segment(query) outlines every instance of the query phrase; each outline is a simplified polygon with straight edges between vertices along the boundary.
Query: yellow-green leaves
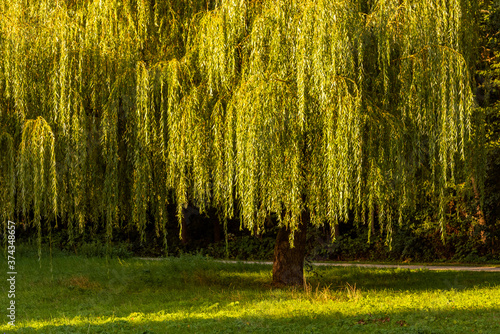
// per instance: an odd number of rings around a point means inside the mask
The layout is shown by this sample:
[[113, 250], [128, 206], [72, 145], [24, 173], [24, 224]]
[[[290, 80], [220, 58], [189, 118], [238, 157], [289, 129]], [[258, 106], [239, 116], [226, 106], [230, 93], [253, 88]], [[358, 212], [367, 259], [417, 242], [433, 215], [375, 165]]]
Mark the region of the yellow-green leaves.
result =
[[23, 215], [27, 215], [32, 210], [34, 217], [34, 224], [38, 231], [39, 238], [37, 242], [41, 243], [41, 224], [42, 218], [53, 220], [57, 217], [57, 178], [55, 152], [55, 137], [53, 131], [43, 117], [39, 117], [35, 120], [27, 120], [24, 125], [19, 153], [19, 178]]
[[6, 132], [0, 132], [0, 151], [3, 152], [0, 156], [0, 218], [2, 219], [3, 225], [5, 228], [8, 220], [13, 220], [14, 216], [15, 194], [16, 185], [15, 160], [15, 151], [13, 137]]
[[[87, 0], [72, 5], [45, 0], [34, 2], [10, 0], [0, 4], [0, 121], [13, 127], [0, 126], [4, 133], [0, 143], [12, 152], [1, 168], [11, 171], [12, 156], [19, 161], [19, 203], [38, 217], [57, 214], [71, 231], [76, 224], [82, 230], [86, 222], [105, 222], [108, 241], [114, 228], [124, 223], [136, 226], [144, 240], [147, 224], [154, 219], [157, 235], [166, 231], [168, 198], [174, 198], [179, 223], [186, 205], [193, 204], [203, 211], [214, 206], [226, 221], [238, 213], [243, 226], [260, 234], [268, 217], [276, 216], [279, 224], [296, 231], [304, 210], [309, 211], [314, 226], [353, 219], [383, 226], [390, 233], [396, 213], [399, 221], [414, 203], [419, 179], [431, 180], [440, 203], [445, 203], [447, 188], [465, 177], [463, 172], [476, 168], [469, 153], [475, 130], [474, 109], [469, 72], [473, 41], [471, 35], [474, 5], [465, 0], [341, 0], [213, 1]], [[12, 201], [3, 196], [0, 211], [12, 215]], [[12, 192], [14, 181], [0, 180], [5, 194]]]

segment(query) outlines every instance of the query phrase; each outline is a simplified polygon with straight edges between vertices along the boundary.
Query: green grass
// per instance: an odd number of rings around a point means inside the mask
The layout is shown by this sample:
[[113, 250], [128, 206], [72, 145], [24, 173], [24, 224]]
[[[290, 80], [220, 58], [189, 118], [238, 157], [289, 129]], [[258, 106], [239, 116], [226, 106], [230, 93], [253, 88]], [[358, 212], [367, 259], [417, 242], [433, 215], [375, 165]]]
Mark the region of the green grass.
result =
[[[233, 333], [500, 333], [500, 274], [483, 272], [436, 272], [419, 270], [356, 268], [316, 268], [308, 274], [307, 288], [275, 288], [271, 286], [271, 265], [226, 264], [209, 260], [199, 256], [186, 256], [157, 261], [111, 259], [108, 266], [104, 258], [88, 258], [59, 254], [54, 256], [51, 274], [48, 256], [43, 258], [41, 268], [34, 253], [18, 253], [16, 292], [16, 328], [7, 326], [6, 313], [2, 317], [0, 333]], [[0, 301], [1, 310], [8, 307], [7, 282], [2, 279]]]

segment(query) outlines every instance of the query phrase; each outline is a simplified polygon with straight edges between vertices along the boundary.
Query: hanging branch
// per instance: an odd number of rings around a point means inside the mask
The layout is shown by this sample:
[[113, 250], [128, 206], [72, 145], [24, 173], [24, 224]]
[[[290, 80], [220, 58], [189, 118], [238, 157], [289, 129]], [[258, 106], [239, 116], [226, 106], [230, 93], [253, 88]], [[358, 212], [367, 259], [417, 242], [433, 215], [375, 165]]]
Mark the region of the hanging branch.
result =
[[[55, 151], [55, 137], [50, 126], [43, 117], [39, 117], [35, 120], [27, 120], [23, 129], [22, 138], [19, 155], [19, 176], [23, 208], [23, 213], [26, 217], [28, 211], [33, 210], [34, 217], [33, 224], [38, 230], [39, 257], [41, 253], [41, 232], [42, 228], [41, 223], [43, 217], [48, 220], [57, 220], [57, 181]], [[51, 225], [48, 223], [49, 230]]]
[[[279, 225], [288, 227], [292, 241], [304, 211], [308, 211], [314, 226], [354, 219], [374, 227], [377, 221], [390, 239], [396, 217], [401, 224], [416, 205], [421, 179], [429, 180], [441, 211], [437, 218], [444, 233], [444, 207], [451, 188], [467, 175], [476, 175], [477, 189], [482, 189], [481, 168], [469, 152], [481, 150], [481, 111], [474, 108], [470, 71], [474, 46], [472, 34], [475, 3], [465, 0], [418, 0], [260, 1], [230, 0], [211, 2], [193, 0], [188, 7], [181, 1], [87, 1], [69, 8], [48, 0], [32, 2], [14, 0], [2, 3], [0, 10], [8, 19], [0, 20], [0, 107], [8, 106], [0, 116], [0, 122], [9, 118], [11, 142], [3, 137], [18, 163], [19, 180], [15, 194], [23, 215], [34, 213], [36, 226], [59, 215], [69, 230], [77, 223], [81, 233], [88, 219], [94, 231], [104, 221], [107, 241], [123, 221], [137, 228], [143, 241], [148, 222], [153, 217], [157, 236], [166, 234], [168, 196], [173, 196], [180, 227], [187, 204], [197, 205], [202, 212], [215, 205], [225, 222], [239, 213], [242, 227], [261, 234], [267, 217], [276, 215]], [[0, 212], [12, 213], [11, 200], [1, 199]], [[13, 180], [1, 186], [11, 195]]]

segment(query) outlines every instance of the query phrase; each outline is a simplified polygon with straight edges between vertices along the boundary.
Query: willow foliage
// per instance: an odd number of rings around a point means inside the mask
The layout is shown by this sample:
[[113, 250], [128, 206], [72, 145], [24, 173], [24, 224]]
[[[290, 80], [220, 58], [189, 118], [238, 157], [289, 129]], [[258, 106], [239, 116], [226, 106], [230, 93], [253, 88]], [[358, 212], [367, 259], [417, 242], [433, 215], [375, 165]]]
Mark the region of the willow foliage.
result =
[[[26, 120], [23, 130], [19, 153], [19, 177], [22, 211], [23, 215], [27, 216], [29, 212], [33, 211], [33, 224], [37, 228], [39, 247], [41, 241], [42, 217], [48, 217], [53, 218], [57, 216], [57, 183], [55, 149], [55, 137], [50, 126], [41, 116], [34, 120]], [[49, 231], [52, 225], [48, 225]]]
[[259, 233], [267, 216], [275, 213], [280, 225], [296, 231], [304, 210], [310, 211], [313, 225], [352, 219], [374, 225], [375, 216], [391, 237], [393, 219], [403, 223], [404, 217], [415, 205], [420, 180], [429, 180], [441, 208], [440, 223], [450, 186], [481, 173], [480, 162], [471, 155], [471, 147], [480, 150], [480, 112], [474, 107], [470, 71], [475, 49], [476, 2], [465, 0], [289, 0], [267, 1], [229, 0], [153, 1], [149, 0], [39, 1], [7, 0], [0, 3], [0, 110], [2, 159], [0, 185], [0, 211], [4, 220], [13, 216], [16, 197], [20, 214], [34, 217], [34, 225], [60, 218], [72, 235], [76, 226], [81, 232], [87, 223], [104, 224], [110, 240], [113, 229], [135, 224], [143, 239], [146, 226], [153, 219], [158, 236], [166, 233], [167, 203], [176, 202], [179, 221], [188, 202], [197, 205], [202, 211], [215, 206], [224, 221], [238, 214], [244, 227]]
[[2, 210], [0, 212], [1, 221], [6, 221], [14, 216], [15, 196], [15, 165], [14, 146], [12, 137], [5, 132], [0, 134], [0, 148], [3, 153], [0, 157], [0, 201]]

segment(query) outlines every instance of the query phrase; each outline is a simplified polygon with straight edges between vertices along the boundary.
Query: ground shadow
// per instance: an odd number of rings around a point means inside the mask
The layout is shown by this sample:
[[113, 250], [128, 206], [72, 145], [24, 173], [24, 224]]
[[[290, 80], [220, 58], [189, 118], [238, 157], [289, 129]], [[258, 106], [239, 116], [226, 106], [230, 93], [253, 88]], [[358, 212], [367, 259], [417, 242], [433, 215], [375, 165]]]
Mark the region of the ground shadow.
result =
[[424, 269], [418, 270], [414, 270], [398, 268], [372, 268], [350, 267], [337, 267], [336, 269], [323, 267], [315, 267], [308, 275], [310, 284], [332, 285], [330, 287], [344, 287], [345, 283], [354, 284], [367, 290], [383, 290], [387, 289], [407, 291], [452, 290], [463, 290], [478, 287], [494, 287], [500, 285], [500, 274], [493, 272], [440, 271], [432, 271]]
[[[236, 333], [242, 332], [267, 333], [392, 333], [471, 333], [470, 329], [482, 330], [485, 334], [499, 332], [500, 314], [498, 302], [465, 310], [452, 309], [453, 305], [446, 306], [446, 310], [420, 309], [418, 303], [381, 314], [368, 314], [346, 315], [332, 309], [328, 311], [322, 310], [277, 317], [266, 314], [255, 314], [241, 318], [232, 317], [224, 310], [231, 307], [233, 301], [250, 304], [257, 303], [275, 293], [277, 303], [310, 298], [302, 292], [304, 287], [276, 288], [271, 285], [271, 265], [230, 264], [197, 258], [171, 259], [162, 261], [112, 260], [107, 267], [102, 265], [102, 261], [82, 260], [67, 262], [67, 258], [54, 259], [53, 279], [29, 282], [20, 277], [19, 286], [20, 295], [17, 300], [20, 322], [25, 315], [48, 319], [62, 317], [66, 319], [80, 318], [73, 325], [55, 326], [46, 326], [39, 328], [17, 328], [17, 333]], [[327, 287], [333, 297], [327, 302], [346, 301], [358, 292], [363, 295], [379, 291], [391, 291], [393, 297], [400, 292], [438, 292], [448, 290], [472, 291], [482, 287], [494, 288], [500, 285], [500, 274], [488, 272], [465, 272], [414, 270], [389, 268], [321, 267], [307, 273], [307, 285], [313, 290]], [[98, 315], [112, 320], [106, 322], [92, 321]], [[160, 321], [148, 319], [148, 315], [160, 313]], [[362, 299], [355, 304], [363, 307], [370, 301]], [[39, 276], [48, 276], [48, 268], [42, 268]], [[50, 316], [39, 310], [51, 307]], [[134, 312], [139, 312], [143, 315], [137, 318], [129, 316]], [[34, 290], [29, 296], [23, 297], [23, 291]], [[79, 268], [67, 268], [62, 265], [69, 264]], [[322, 301], [312, 300], [320, 306]], [[22, 270], [28, 275], [28, 267]]]

